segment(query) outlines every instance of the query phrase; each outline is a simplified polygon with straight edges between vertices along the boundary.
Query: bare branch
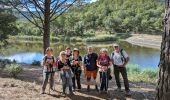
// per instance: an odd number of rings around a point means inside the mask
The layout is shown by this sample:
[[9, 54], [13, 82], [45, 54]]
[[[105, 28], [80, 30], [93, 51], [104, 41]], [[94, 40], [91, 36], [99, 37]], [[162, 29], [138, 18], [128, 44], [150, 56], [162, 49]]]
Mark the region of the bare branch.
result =
[[54, 21], [56, 19], [66, 11], [78, 0], [74, 0], [70, 5], [65, 8], [62, 12], [55, 17], [53, 19], [52, 16], [50, 22]]
[[[39, 16], [39, 18], [42, 24], [43, 27], [44, 23], [42, 16], [44, 14], [41, 14], [39, 10], [38, 10], [36, 6], [34, 6], [34, 8], [38, 14]], [[34, 4], [34, 2], [33, 1], [35, 0], [32, 1], [30, 0], [29, 1]], [[36, 4], [35, 3], [35, 5], [36, 5]]]
[[[43, 29], [43, 27], [39, 26], [39, 24], [38, 23], [33, 21], [27, 16], [18, 8], [9, 0], [8, 0], [11, 5], [20, 13], [29, 21], [40, 29]], [[32, 15], [31, 16], [33, 19]]]
[[59, 4], [58, 5], [59, 0], [58, 0], [51, 12], [50, 14], [51, 14], [50, 18], [52, 18], [59, 7], [60, 7], [68, 0], [65, 0]]
[[42, 8], [40, 3], [36, 0], [32, 0], [33, 4], [35, 4], [35, 7], [39, 7], [37, 8], [40, 9], [41, 12], [44, 13], [44, 8]]

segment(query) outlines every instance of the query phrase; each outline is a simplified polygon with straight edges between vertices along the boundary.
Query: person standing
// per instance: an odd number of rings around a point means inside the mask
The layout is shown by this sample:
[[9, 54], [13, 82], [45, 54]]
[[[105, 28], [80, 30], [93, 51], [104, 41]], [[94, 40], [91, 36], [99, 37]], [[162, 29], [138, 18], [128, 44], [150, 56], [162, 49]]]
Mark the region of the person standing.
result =
[[69, 60], [70, 56], [71, 58], [72, 52], [70, 46], [69, 48], [68, 46], [65, 50], [66, 55], [66, 59]]
[[41, 93], [42, 94], [46, 93], [45, 92], [46, 87], [48, 82], [49, 77], [50, 79], [49, 85], [50, 83], [50, 89], [53, 90], [54, 79], [55, 67], [54, 69], [55, 61], [54, 56], [52, 54], [52, 50], [49, 46], [46, 50], [46, 53], [43, 59], [43, 64], [42, 62], [43, 66], [43, 83]]
[[77, 80], [77, 87], [79, 91], [81, 89], [81, 85], [80, 78], [82, 70], [81, 71], [82, 62], [82, 58], [79, 54], [79, 50], [76, 48], [74, 48], [73, 51], [73, 53], [71, 57], [70, 58], [72, 73], [73, 71], [74, 77], [72, 78], [73, 86], [74, 91], [76, 89], [76, 85], [75, 83]]
[[67, 85], [69, 87], [69, 91], [71, 95], [73, 95], [72, 88], [72, 77], [71, 66], [69, 60], [66, 60], [66, 56], [65, 51], [61, 51], [60, 54], [58, 64], [58, 69], [60, 73], [60, 76], [62, 80], [63, 93], [65, 96], [65, 92]]
[[109, 68], [110, 64], [110, 58], [107, 53], [107, 49], [103, 48], [100, 50], [100, 51], [97, 61], [97, 65], [99, 68], [100, 82], [100, 93], [104, 92], [103, 91], [104, 88], [106, 93], [107, 93], [109, 80], [110, 72]]
[[125, 90], [127, 95], [130, 95], [129, 83], [128, 80], [126, 68], [126, 64], [128, 63], [129, 59], [129, 57], [125, 50], [121, 49], [120, 48], [118, 44], [116, 42], [114, 45], [113, 43], [114, 50], [111, 55], [112, 62], [114, 67], [114, 72], [116, 83], [118, 88], [116, 89], [119, 91], [121, 91], [121, 87], [120, 78], [119, 74], [121, 73], [122, 76], [124, 81]]
[[[95, 81], [96, 79], [98, 69], [97, 64], [97, 62], [96, 64], [98, 56], [97, 54], [93, 52], [93, 50], [91, 46], [90, 45], [87, 49], [88, 53], [89, 54], [85, 55], [84, 60], [84, 67], [85, 75], [87, 79], [87, 91], [90, 91], [90, 83], [89, 85], [91, 78], [92, 76]], [[95, 86], [95, 87], [98, 92], [98, 87], [96, 83]]]

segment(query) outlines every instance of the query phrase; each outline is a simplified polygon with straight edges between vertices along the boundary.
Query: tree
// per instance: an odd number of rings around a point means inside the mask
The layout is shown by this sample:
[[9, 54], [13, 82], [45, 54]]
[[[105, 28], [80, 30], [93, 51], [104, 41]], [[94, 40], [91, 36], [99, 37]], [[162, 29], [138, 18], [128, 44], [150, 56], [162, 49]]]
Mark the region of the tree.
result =
[[8, 35], [14, 35], [17, 31], [17, 29], [15, 23], [17, 19], [12, 13], [11, 9], [6, 7], [7, 5], [8, 4], [4, 1], [5, 2], [0, 1], [0, 46], [3, 46], [7, 44]]
[[[12, 6], [20, 13], [29, 21], [41, 30], [43, 34], [43, 43], [44, 55], [45, 53], [45, 49], [50, 46], [50, 23], [56, 19], [70, 8], [77, 0], [7, 0], [11, 5]], [[28, 13], [23, 13], [26, 12]]]
[[166, 5], [165, 9], [164, 26], [164, 32], [162, 36], [161, 51], [160, 59], [159, 70], [159, 77], [157, 87], [156, 91], [157, 90], [156, 100], [169, 100], [170, 96], [170, 28], [169, 30], [170, 24], [170, 0], [166, 0], [165, 7]]

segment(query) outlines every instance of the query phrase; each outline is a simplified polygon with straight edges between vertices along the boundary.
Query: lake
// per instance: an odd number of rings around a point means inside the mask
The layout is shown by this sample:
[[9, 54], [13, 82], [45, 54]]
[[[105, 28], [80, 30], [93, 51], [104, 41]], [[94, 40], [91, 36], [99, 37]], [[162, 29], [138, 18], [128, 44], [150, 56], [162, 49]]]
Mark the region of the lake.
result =
[[[43, 50], [42, 47], [43, 47], [42, 43], [11, 43], [13, 44], [9, 44], [6, 48], [1, 48], [0, 55], [0, 59], [7, 59], [14, 60], [14, 58], [17, 62], [18, 63], [22, 63], [31, 64], [34, 60], [39, 61], [41, 61], [43, 56], [42, 51]], [[130, 58], [130, 64], [138, 64], [142, 69], [145, 68], [157, 68], [160, 58], [160, 50], [156, 49], [149, 48], [137, 46], [126, 42], [120, 42], [121, 47], [129, 54]], [[101, 48], [107, 48], [108, 50], [109, 56], [113, 50], [112, 43], [112, 42], [93, 43], [85, 43], [79, 42], [81, 43], [52, 43], [51, 46], [53, 50], [53, 55], [57, 57], [58, 56], [60, 51], [65, 50], [66, 47], [71, 47], [72, 49], [75, 47], [79, 48], [80, 52], [80, 55], [83, 56], [87, 53], [87, 49], [86, 51], [87, 46], [93, 46], [94, 48], [94, 52], [98, 53]]]

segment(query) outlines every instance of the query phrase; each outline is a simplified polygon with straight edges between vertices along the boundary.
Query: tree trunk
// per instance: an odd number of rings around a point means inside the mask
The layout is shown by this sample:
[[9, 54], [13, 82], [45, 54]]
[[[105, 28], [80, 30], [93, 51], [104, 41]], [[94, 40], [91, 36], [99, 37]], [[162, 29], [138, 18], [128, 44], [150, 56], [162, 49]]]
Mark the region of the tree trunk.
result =
[[46, 48], [50, 46], [50, 6], [51, 0], [45, 0], [45, 4], [44, 17], [44, 24], [43, 29], [44, 27], [43, 31], [44, 29], [43, 37], [43, 41], [44, 55], [45, 53]]
[[157, 83], [156, 93], [157, 91], [156, 98], [154, 99], [159, 100], [170, 100], [170, 0], [166, 0], [165, 16], [164, 20], [163, 24], [164, 22], [164, 32], [162, 36], [161, 51], [160, 59], [159, 70], [158, 85]]

